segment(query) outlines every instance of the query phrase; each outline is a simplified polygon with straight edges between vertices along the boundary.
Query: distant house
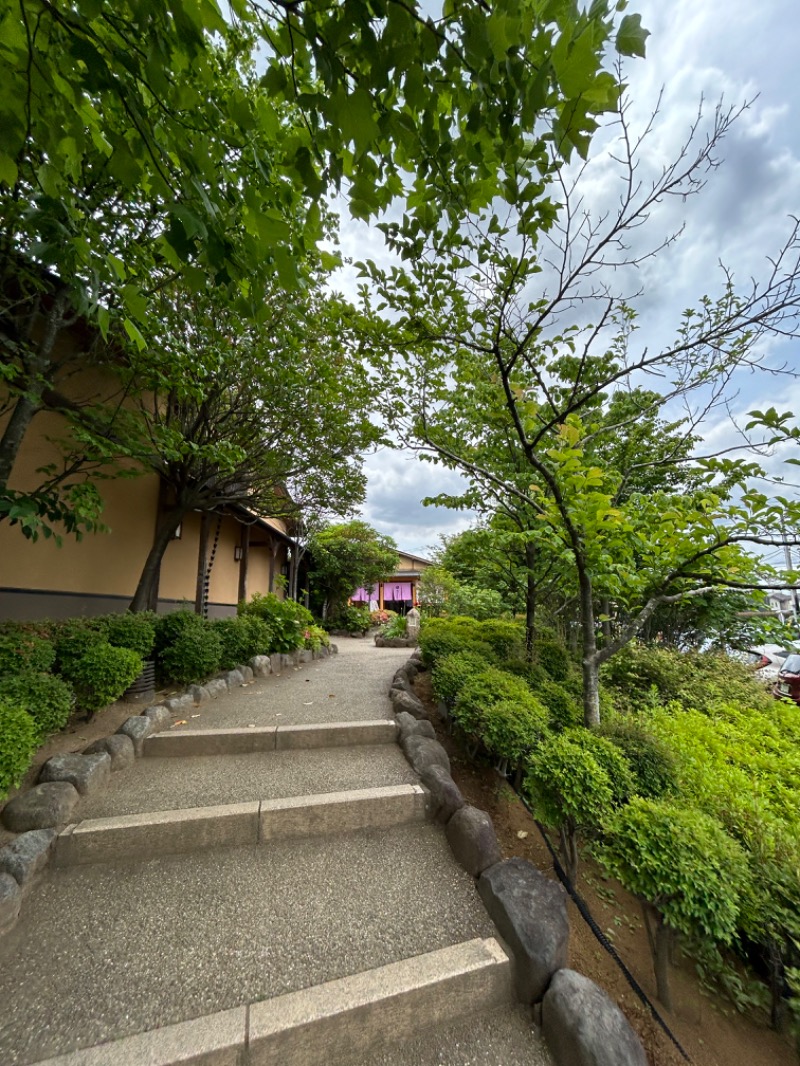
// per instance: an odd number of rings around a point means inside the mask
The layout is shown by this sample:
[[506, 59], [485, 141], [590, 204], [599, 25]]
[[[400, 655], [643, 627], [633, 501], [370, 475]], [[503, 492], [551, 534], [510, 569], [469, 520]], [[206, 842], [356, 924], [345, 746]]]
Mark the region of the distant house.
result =
[[399, 562], [396, 574], [371, 589], [358, 588], [351, 597], [351, 602], [357, 605], [390, 610], [403, 614], [418, 604], [418, 583], [424, 569], [432, 565], [431, 561], [399, 550]]

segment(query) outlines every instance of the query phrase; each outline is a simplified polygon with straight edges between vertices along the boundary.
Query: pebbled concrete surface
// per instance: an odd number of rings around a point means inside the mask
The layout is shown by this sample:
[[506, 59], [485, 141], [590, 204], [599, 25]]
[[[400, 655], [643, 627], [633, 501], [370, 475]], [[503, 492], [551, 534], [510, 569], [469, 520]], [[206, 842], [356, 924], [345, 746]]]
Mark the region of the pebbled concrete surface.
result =
[[552, 1066], [552, 1060], [538, 1028], [533, 1026], [529, 1011], [522, 1007], [509, 1006], [475, 1017], [459, 1020], [448, 1026], [427, 1030], [415, 1039], [401, 1046], [394, 1046], [366, 1059], [353, 1060], [348, 1066]]
[[320, 723], [390, 718], [393, 714], [388, 692], [393, 673], [411, 654], [411, 649], [378, 649], [370, 638], [360, 639], [338, 638], [339, 654], [298, 667], [288, 667], [282, 673], [230, 691], [216, 700], [181, 713], [178, 717], [187, 720], [191, 728], [217, 728], [234, 726]]
[[345, 748], [291, 750], [259, 754], [171, 758], [146, 758], [138, 760], [135, 767], [126, 773], [116, 775], [107, 790], [85, 800], [77, 811], [78, 818], [85, 819], [269, 799], [418, 782], [417, 778], [396, 744]]
[[134, 863], [49, 871], [39, 890], [28, 899], [17, 927], [0, 942], [0, 1063], [17, 1066], [81, 1047], [287, 992], [472, 938], [495, 935], [470, 878], [454, 863], [441, 830], [425, 824], [255, 848], [234, 848]]

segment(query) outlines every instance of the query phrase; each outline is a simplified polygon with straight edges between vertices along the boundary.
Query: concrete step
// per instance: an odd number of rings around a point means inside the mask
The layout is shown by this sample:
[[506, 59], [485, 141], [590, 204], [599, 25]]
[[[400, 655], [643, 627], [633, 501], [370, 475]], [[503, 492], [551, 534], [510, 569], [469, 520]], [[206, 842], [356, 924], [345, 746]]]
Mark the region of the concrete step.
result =
[[509, 1000], [510, 962], [495, 939], [476, 939], [233, 1010], [141, 1034], [48, 1061], [49, 1066], [173, 1066], [187, 1062], [257, 1066], [335, 1066], [350, 1059], [354, 1051], [366, 1052], [397, 1043], [421, 1030]]
[[174, 727], [171, 731], [153, 735], [144, 741], [144, 755], [154, 757], [208, 756], [245, 754], [296, 749], [339, 747], [358, 745], [392, 744], [397, 740], [397, 729], [393, 720], [381, 719], [371, 721], [339, 722], [305, 725], [284, 725], [260, 727], [197, 729], [192, 730]]
[[59, 866], [83, 865], [190, 852], [215, 847], [265, 844], [284, 839], [389, 827], [407, 822], [424, 821], [426, 814], [425, 794], [420, 785], [402, 784], [381, 787], [198, 808], [163, 811], [88, 820], [67, 827], [56, 840], [54, 862]]
[[[31, 893], [16, 928], [0, 941], [0, 1001], [3, 1005], [0, 1048], [2, 1066], [17, 1066], [281, 996], [472, 940], [492, 937], [495, 933], [469, 878], [455, 863], [440, 829], [425, 823], [325, 837], [277, 841], [268, 847], [229, 848], [132, 862], [50, 869]], [[261, 1030], [266, 1041], [270, 1023], [261, 1011]], [[438, 995], [432, 990], [427, 1009], [434, 1010]], [[134, 1064], [140, 1060], [116, 1057], [114, 1063]], [[186, 1058], [173, 1061], [201, 1063], [207, 1060]], [[383, 1015], [390, 1030], [392, 1013]]]
[[138, 760], [129, 770], [112, 775], [108, 788], [81, 801], [75, 816], [85, 819], [235, 803], [378, 786], [417, 783], [417, 778], [397, 745], [358, 745], [351, 748], [324, 748], [245, 755], [219, 755], [212, 758], [147, 758]]

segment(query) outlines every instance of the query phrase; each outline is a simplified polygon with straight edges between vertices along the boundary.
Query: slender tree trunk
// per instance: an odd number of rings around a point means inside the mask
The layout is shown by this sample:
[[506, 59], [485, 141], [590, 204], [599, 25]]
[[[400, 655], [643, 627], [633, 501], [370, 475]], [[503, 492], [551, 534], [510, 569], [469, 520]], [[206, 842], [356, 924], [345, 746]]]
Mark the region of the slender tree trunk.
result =
[[588, 729], [600, 724], [599, 687], [599, 672], [598, 668], [592, 581], [583, 564], [578, 562], [580, 594], [582, 645], [582, 660], [584, 723]]
[[525, 554], [527, 571], [526, 594], [526, 659], [529, 663], [533, 661], [534, 653], [535, 626], [537, 599], [537, 592], [534, 569], [536, 561], [536, 547], [530, 542], [525, 544]]
[[570, 882], [575, 885], [577, 880], [579, 863], [579, 857], [576, 831], [569, 819], [561, 825], [559, 830], [560, 842], [560, 854], [565, 871]]
[[188, 510], [184, 505], [174, 507], [163, 513], [159, 519], [153, 543], [144, 565], [134, 596], [129, 609], [134, 612], [147, 610], [151, 606], [152, 593], [159, 574], [163, 556], [178, 527]]
[[42, 396], [47, 386], [45, 375], [49, 367], [52, 350], [63, 322], [63, 314], [66, 303], [66, 291], [57, 294], [46, 316], [44, 333], [35, 354], [30, 360], [25, 394], [19, 397], [0, 440], [0, 487], [6, 487], [23, 440], [33, 418], [42, 406]]
[[605, 617], [601, 624], [604, 641], [604, 646], [612, 641], [612, 633], [610, 616], [611, 606], [610, 601], [608, 597], [604, 597], [601, 602], [601, 612]]
[[671, 993], [669, 977], [670, 965], [670, 953], [672, 932], [659, 915], [655, 935], [655, 952], [654, 963], [657, 991], [658, 997], [666, 1009], [672, 1011]]

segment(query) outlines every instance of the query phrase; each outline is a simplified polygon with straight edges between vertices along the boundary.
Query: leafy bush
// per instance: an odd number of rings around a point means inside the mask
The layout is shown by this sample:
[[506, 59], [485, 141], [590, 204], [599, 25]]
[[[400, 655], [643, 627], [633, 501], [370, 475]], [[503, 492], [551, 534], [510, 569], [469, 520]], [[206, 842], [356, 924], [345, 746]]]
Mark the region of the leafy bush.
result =
[[544, 679], [537, 684], [531, 684], [534, 693], [546, 708], [550, 719], [551, 727], [558, 730], [574, 728], [581, 725], [583, 720], [583, 713], [580, 704], [570, 692], [562, 685], [545, 675]]
[[450, 590], [446, 605], [447, 609], [455, 615], [466, 616], [480, 620], [492, 620], [504, 613], [505, 607], [502, 597], [499, 592], [467, 584], [462, 584], [455, 582]]
[[27, 630], [22, 626], [4, 628], [4, 632], [0, 635], [0, 677], [12, 676], [24, 671], [46, 672], [52, 667], [55, 660], [55, 648], [52, 642]]
[[71, 667], [92, 648], [105, 642], [105, 626], [103, 620], [98, 618], [72, 618], [54, 624], [52, 639], [55, 647], [55, 671], [69, 679]]
[[272, 632], [267, 622], [254, 616], [241, 616], [219, 619], [210, 623], [211, 628], [219, 638], [221, 650], [219, 665], [222, 669], [230, 670], [246, 662], [255, 655], [266, 654], [271, 642]]
[[567, 679], [570, 669], [570, 659], [568, 651], [561, 643], [554, 639], [540, 638], [534, 641], [534, 653], [535, 659], [539, 664], [554, 681], [562, 682]]
[[113, 646], [126, 648], [139, 654], [143, 660], [148, 660], [153, 650], [155, 642], [157, 615], [153, 612], [129, 613], [106, 615], [102, 620], [105, 625], [106, 641]]
[[37, 728], [32, 718], [22, 708], [0, 701], [0, 799], [4, 798], [10, 789], [16, 787], [29, 765], [38, 745], [38, 735]]
[[359, 634], [366, 633], [371, 624], [369, 608], [365, 607], [358, 607], [351, 605], [342, 605], [324, 621], [327, 630], [342, 630], [351, 634]]
[[454, 705], [463, 686], [475, 675], [480, 673], [490, 665], [488, 661], [478, 653], [473, 651], [461, 651], [439, 659], [431, 674], [431, 688], [436, 699], [445, 703], [450, 707]]
[[507, 759], [514, 766], [540, 743], [547, 733], [548, 716], [544, 706], [534, 697], [529, 696], [524, 702], [501, 700], [490, 705], [484, 710], [481, 726], [482, 740], [489, 752], [501, 759]]
[[669, 927], [690, 934], [697, 931], [715, 941], [729, 944], [735, 932], [741, 898], [748, 881], [747, 861], [740, 846], [726, 834], [719, 822], [697, 810], [668, 802], [637, 797], [610, 817], [606, 825], [606, 842], [595, 850], [601, 862], [629, 891], [657, 907]]
[[37, 741], [41, 742], [51, 734], [63, 728], [69, 717], [75, 702], [74, 694], [69, 684], [59, 678], [45, 673], [26, 670], [14, 676], [0, 679], [0, 702], [18, 707], [26, 711], [34, 721], [37, 732]]
[[520, 655], [524, 649], [524, 628], [517, 622], [494, 619], [492, 620], [479, 622], [476, 627], [477, 638], [491, 646], [498, 659], [507, 660]]
[[635, 792], [635, 777], [623, 752], [610, 740], [594, 731], [581, 727], [567, 734], [578, 742], [586, 752], [590, 752], [606, 774], [609, 782], [613, 806], [619, 806], [627, 802]]
[[304, 607], [295, 601], [288, 599], [281, 600], [274, 593], [265, 595], [255, 594], [249, 602], [238, 604], [238, 615], [246, 617], [255, 617], [267, 623], [271, 631], [269, 654], [278, 653], [287, 654], [302, 646], [304, 640], [303, 631], [314, 624], [313, 615]]
[[304, 647], [313, 651], [317, 651], [322, 647], [330, 647], [330, 637], [326, 630], [320, 626], [316, 625], [310, 625], [303, 631]]
[[392, 619], [382, 631], [382, 636], [389, 638], [397, 638], [406, 636], [407, 632], [407, 621], [405, 617], [398, 615]]
[[602, 724], [599, 732], [623, 752], [634, 777], [635, 793], [646, 798], [656, 799], [677, 792], [678, 786], [675, 757], [666, 744], [637, 721], [625, 718], [617, 718]]
[[204, 623], [201, 618], [201, 625], [195, 627], [187, 626], [161, 654], [159, 661], [161, 671], [165, 677], [178, 684], [184, 685], [203, 681], [219, 669], [222, 655], [222, 645], [219, 635], [210, 624]]
[[397, 613], [391, 610], [379, 609], [370, 613], [370, 623], [374, 626], [382, 626], [387, 624], [395, 617], [397, 617]]
[[141, 672], [143, 663], [141, 656], [127, 648], [118, 648], [104, 642], [91, 646], [84, 656], [69, 665], [67, 677], [74, 687], [78, 704], [91, 715], [118, 699]]
[[529, 709], [533, 715], [544, 710], [524, 681], [497, 668], [489, 666], [470, 677], [460, 690], [453, 713], [453, 718], [464, 731], [478, 737], [483, 736], [485, 714], [489, 708], [498, 703], [516, 703], [519, 707]]
[[155, 624], [155, 642], [154, 647], [157, 659], [159, 663], [164, 653], [180, 638], [187, 632], [198, 632], [209, 625], [200, 615], [185, 609], [181, 609], [157, 617]]
[[481, 639], [477, 621], [467, 618], [426, 618], [422, 624], [419, 639], [419, 645], [424, 663], [432, 668], [439, 659], [464, 651], [473, 651], [484, 656], [487, 660], [494, 661], [497, 657], [491, 645]]

